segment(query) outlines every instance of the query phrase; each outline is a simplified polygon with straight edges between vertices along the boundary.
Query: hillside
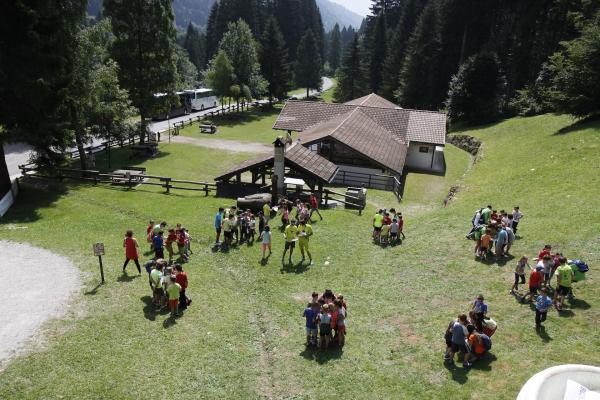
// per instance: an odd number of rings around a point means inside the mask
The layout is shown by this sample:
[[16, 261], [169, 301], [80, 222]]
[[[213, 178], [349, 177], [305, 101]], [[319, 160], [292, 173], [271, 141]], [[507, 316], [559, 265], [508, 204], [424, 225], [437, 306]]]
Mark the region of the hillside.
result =
[[[190, 22], [204, 29], [207, 22], [211, 7], [215, 0], [175, 0], [173, 5], [175, 16], [176, 24], [179, 29], [185, 29]], [[341, 27], [351, 25], [356, 28], [361, 25], [362, 17], [340, 5], [327, 0], [317, 0], [326, 32], [331, 30], [337, 22]], [[88, 14], [95, 17], [101, 11], [102, 5], [102, 0], [89, 0], [88, 5]]]

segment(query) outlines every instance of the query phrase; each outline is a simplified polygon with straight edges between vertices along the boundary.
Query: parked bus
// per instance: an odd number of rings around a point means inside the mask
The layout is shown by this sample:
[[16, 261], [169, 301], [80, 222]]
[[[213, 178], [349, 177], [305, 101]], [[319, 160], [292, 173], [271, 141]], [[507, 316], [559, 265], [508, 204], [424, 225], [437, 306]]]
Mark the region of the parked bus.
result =
[[217, 107], [218, 103], [218, 99], [215, 95], [213, 89], [203, 88], [197, 89], [184, 90], [184, 95], [188, 104], [190, 104], [192, 111], [201, 111], [210, 108]]
[[[178, 117], [188, 114], [192, 111], [191, 106], [189, 103], [185, 92], [175, 92], [179, 99], [179, 104], [173, 105], [170, 110], [168, 114], [157, 115], [152, 118], [155, 120], [161, 120]], [[158, 93], [153, 96], [158, 99], [159, 99], [167, 95], [164, 93]]]

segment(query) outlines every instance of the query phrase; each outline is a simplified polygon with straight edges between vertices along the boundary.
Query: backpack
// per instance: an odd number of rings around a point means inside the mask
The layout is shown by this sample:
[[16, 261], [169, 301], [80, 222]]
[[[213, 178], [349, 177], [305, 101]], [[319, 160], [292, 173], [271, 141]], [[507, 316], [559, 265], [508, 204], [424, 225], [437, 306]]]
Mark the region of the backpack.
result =
[[588, 271], [589, 271], [589, 267], [586, 263], [579, 259], [577, 259], [572, 261], [572, 264], [576, 265], [580, 272], [584, 273]]
[[492, 343], [491, 339], [488, 335], [484, 334], [481, 334], [480, 337], [483, 343], [483, 344], [485, 351], [489, 351], [492, 347]]

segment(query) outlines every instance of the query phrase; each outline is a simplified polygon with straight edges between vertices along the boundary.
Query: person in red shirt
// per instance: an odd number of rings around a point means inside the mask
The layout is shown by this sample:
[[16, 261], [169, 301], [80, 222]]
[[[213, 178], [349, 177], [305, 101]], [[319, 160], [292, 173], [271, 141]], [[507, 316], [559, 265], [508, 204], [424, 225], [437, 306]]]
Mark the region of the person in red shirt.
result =
[[178, 224], [178, 228], [176, 232], [178, 251], [182, 261], [187, 263], [186, 244], [186, 240], [185, 229], [180, 226], [180, 224]]
[[391, 225], [392, 221], [392, 220], [389, 213], [387, 211], [384, 215], [383, 221], [383, 225]]
[[403, 218], [402, 213], [399, 213], [397, 216], [398, 230], [400, 236], [401, 234], [403, 240], [404, 238], [405, 240], [405, 235], [403, 232], [404, 222]]
[[168, 235], [165, 244], [165, 248], [166, 246], [169, 256], [169, 263], [170, 261], [171, 263], [174, 252], [173, 247], [173, 243], [177, 241], [177, 235], [174, 229], [173, 230], [172, 228], [168, 230]]
[[154, 220], [150, 220], [147, 229], [147, 241], [150, 245], [150, 249], [153, 250], [154, 250], [153, 245], [153, 236]]
[[182, 266], [179, 264], [175, 264], [174, 266], [176, 281], [181, 287], [179, 302], [179, 310], [186, 309], [191, 303], [191, 299], [188, 299], [186, 295], [186, 290], [188, 286], [188, 277], [186, 272], [184, 272]]
[[141, 275], [141, 268], [138, 259], [138, 248], [139, 246], [137, 240], [133, 236], [133, 230], [128, 230], [125, 235], [123, 246], [125, 249], [125, 257], [126, 259], [123, 266], [123, 273], [125, 273], [127, 264], [132, 259], [136, 265], [139, 274]]
[[319, 215], [321, 222], [323, 219], [323, 218], [318, 209], [319, 202], [318, 201], [317, 197], [313, 194], [311, 194], [310, 197], [310, 202], [311, 210], [309, 216], [309, 220], [312, 220], [312, 216], [315, 212]]
[[551, 253], [551, 249], [552, 249], [551, 245], [545, 245], [543, 249], [539, 252], [537, 260], [543, 260], [544, 256], [549, 255], [550, 257]]
[[544, 277], [543, 271], [543, 267], [537, 266], [535, 270], [531, 271], [530, 275], [529, 284], [529, 291], [522, 299], [523, 304], [527, 298], [531, 299], [535, 299], [535, 297], [538, 293], [538, 291], [541, 287], [541, 283]]

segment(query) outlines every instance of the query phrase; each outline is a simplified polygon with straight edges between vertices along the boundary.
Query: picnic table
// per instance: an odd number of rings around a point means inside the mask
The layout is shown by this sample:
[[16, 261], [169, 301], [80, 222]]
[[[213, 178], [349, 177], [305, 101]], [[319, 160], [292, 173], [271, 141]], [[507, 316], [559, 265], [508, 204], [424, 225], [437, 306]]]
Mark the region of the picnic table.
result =
[[115, 170], [112, 174], [111, 180], [112, 184], [128, 184], [131, 177], [131, 182], [137, 184], [141, 183], [144, 179], [145, 171], [138, 169], [118, 169], [120, 170]]
[[139, 144], [135, 144], [131, 146], [131, 157], [136, 156], [142, 156], [153, 157], [158, 154], [158, 143], [154, 142], [148, 142], [150, 143]]
[[217, 131], [217, 126], [213, 125], [206, 125], [202, 124], [201, 126], [200, 124], [200, 129], [201, 133], [215, 134]]

